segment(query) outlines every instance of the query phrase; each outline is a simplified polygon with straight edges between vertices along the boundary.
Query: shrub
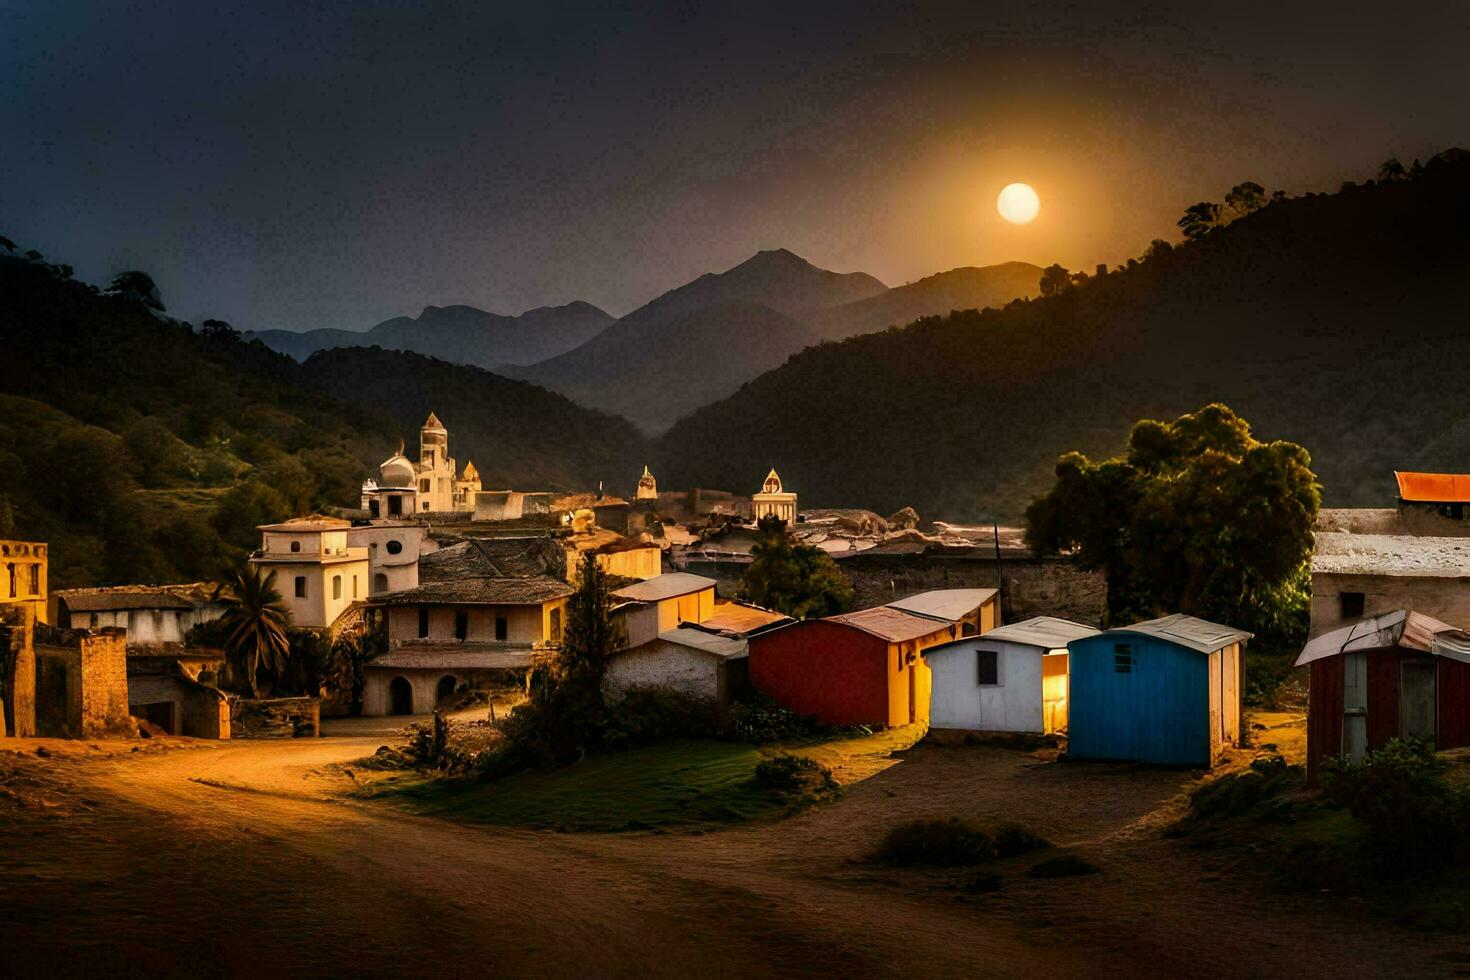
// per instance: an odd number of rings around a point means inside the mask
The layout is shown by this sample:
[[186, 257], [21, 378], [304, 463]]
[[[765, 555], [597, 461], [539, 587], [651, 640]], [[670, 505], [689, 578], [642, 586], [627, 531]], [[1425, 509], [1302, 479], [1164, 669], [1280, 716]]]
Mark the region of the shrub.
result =
[[1006, 858], [1049, 847], [1049, 842], [1019, 824], [1013, 823], [1001, 823], [993, 832], [993, 847], [997, 857]]
[[761, 788], [784, 794], [812, 795], [836, 789], [837, 785], [829, 768], [808, 757], [780, 753], [758, 763], [754, 772], [754, 781]]
[[603, 731], [603, 746], [614, 748], [645, 744], [672, 737], [719, 737], [732, 726], [729, 711], [710, 701], [660, 688], [636, 688], [627, 692], [620, 700], [609, 705]]
[[1464, 833], [1470, 822], [1470, 803], [1463, 792], [1449, 785], [1444, 776], [1444, 763], [1436, 757], [1430, 744], [1420, 739], [1392, 739], [1380, 749], [1367, 753], [1361, 763], [1353, 764], [1337, 758], [1324, 763], [1324, 787], [1329, 797], [1342, 804], [1363, 827], [1368, 860], [1386, 874], [1402, 875], [1456, 863], [1465, 856]]
[[978, 865], [991, 860], [996, 854], [991, 836], [978, 827], [954, 818], [910, 821], [892, 828], [884, 837], [874, 856], [881, 863], [906, 867], [954, 867]]
[[1077, 876], [1096, 873], [1101, 869], [1086, 860], [1074, 854], [1060, 854], [1045, 859], [1032, 866], [1027, 872], [1028, 876], [1042, 878], [1055, 878]]
[[732, 737], [748, 740], [758, 744], [795, 739], [825, 737], [848, 731], [855, 732], [861, 729], [844, 729], [821, 722], [814, 718], [798, 715], [759, 692], [753, 692], [731, 707], [726, 734]]

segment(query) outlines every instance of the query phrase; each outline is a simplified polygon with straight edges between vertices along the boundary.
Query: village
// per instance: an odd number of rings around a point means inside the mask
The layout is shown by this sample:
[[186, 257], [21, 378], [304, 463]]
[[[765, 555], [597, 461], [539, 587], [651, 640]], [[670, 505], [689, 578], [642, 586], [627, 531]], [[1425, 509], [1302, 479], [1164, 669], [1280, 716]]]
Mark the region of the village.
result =
[[[382, 809], [370, 786], [396, 786], [391, 759], [419, 775], [470, 758], [451, 744], [414, 757], [410, 746], [444, 738], [482, 745], [556, 664], [585, 575], [603, 581], [616, 637], [599, 682], [610, 705], [656, 693], [714, 717], [757, 703], [809, 726], [761, 756], [804, 753], [851, 795], [922, 749], [948, 788], [923, 791], [921, 814], [978, 778], [1007, 780], [1005, 793], [973, 799], [981, 811], [1009, 805], [1061, 838], [1077, 831], [1055, 815], [1084, 797], [1111, 814], [1122, 799], [1150, 800], [1131, 819], [1154, 821], [1202, 785], [1296, 766], [1312, 784], [1326, 765], [1355, 764], [1393, 742], [1421, 739], [1442, 750], [1470, 745], [1470, 631], [1470, 593], [1463, 578], [1470, 549], [1470, 476], [1398, 472], [1396, 509], [1321, 511], [1311, 566], [1310, 631], [1290, 670], [1308, 699], [1300, 705], [1249, 706], [1251, 632], [1181, 614], [1104, 628], [1106, 580], [1070, 556], [1032, 553], [1018, 528], [925, 524], [912, 510], [885, 517], [863, 510], [805, 510], [774, 468], [748, 496], [721, 490], [662, 491], [646, 466], [627, 495], [484, 489], [482, 471], [451, 456], [448, 428], [431, 412], [420, 431], [416, 458], [393, 452], [350, 505], [259, 527], [261, 543], [235, 581], [48, 589], [45, 542], [0, 542], [0, 604], [4, 729], [12, 781], [50, 762], [80, 774], [157, 761], [127, 778], [160, 793], [159, 773], [187, 774], [195, 792], [249, 788], [262, 813], [301, 792], [302, 765], [316, 792]], [[772, 535], [829, 557], [852, 587], [847, 609], [798, 617], [748, 600], [742, 582]], [[281, 612], [280, 622], [322, 650], [354, 650], [347, 671], [308, 673], [290, 663], [238, 665], [243, 608], [263, 602]], [[692, 789], [670, 826], [707, 827], [710, 812]], [[642, 818], [615, 805], [583, 829], [637, 830]], [[575, 829], [584, 801], [571, 799], [536, 820]], [[808, 804], [837, 815], [861, 796], [831, 804], [822, 790]], [[1042, 774], [1060, 764], [1086, 782], [1057, 783]], [[758, 819], [792, 819], [792, 805]], [[516, 822], [487, 810], [474, 819]]]

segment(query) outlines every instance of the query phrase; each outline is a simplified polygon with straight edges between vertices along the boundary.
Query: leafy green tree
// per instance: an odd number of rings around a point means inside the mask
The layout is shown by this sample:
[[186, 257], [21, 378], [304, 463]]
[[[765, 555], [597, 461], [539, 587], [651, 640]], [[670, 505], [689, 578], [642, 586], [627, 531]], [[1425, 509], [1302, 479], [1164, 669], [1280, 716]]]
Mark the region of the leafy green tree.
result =
[[1226, 195], [1224, 201], [1226, 207], [1234, 217], [1242, 217], [1258, 210], [1265, 205], [1267, 199], [1265, 189], [1259, 184], [1251, 181], [1247, 181], [1236, 185]]
[[1183, 216], [1177, 223], [1187, 240], [1193, 240], [1203, 237], [1218, 225], [1221, 213], [1220, 205], [1210, 202], [1199, 202], [1187, 208]]
[[1058, 461], [1054, 488], [1027, 508], [1027, 542], [1040, 553], [1074, 552], [1082, 567], [1104, 571], [1108, 584], [1108, 620], [1114, 625], [1177, 611], [1247, 628], [1283, 643], [1292, 642], [1303, 629], [1308, 589], [1306, 570], [1313, 546], [1312, 528], [1320, 506], [1320, 490], [1306, 450], [1290, 442], [1261, 443], [1252, 437], [1248, 423], [1222, 404], [1213, 404], [1169, 422], [1142, 420], [1132, 428], [1127, 455], [1097, 463], [1071, 452]]
[[829, 556], [816, 546], [795, 543], [786, 532], [785, 522], [770, 515], [759, 522], [757, 538], [752, 550], [752, 560], [741, 580], [740, 595], [745, 600], [799, 619], [815, 618], [837, 614], [851, 609], [854, 599], [853, 587]]
[[1072, 285], [1072, 279], [1069, 270], [1059, 264], [1054, 264], [1044, 269], [1039, 284], [1039, 288], [1041, 296], [1054, 296], [1060, 294]]
[[279, 675], [284, 671], [291, 648], [290, 631], [291, 615], [275, 585], [276, 572], [262, 575], [260, 568], [246, 565], [236, 570], [228, 590], [221, 595], [228, 608], [221, 618], [222, 627], [229, 630], [225, 643], [225, 652], [231, 664], [237, 666], [244, 682], [253, 696], [259, 697], [259, 673], [261, 668]]

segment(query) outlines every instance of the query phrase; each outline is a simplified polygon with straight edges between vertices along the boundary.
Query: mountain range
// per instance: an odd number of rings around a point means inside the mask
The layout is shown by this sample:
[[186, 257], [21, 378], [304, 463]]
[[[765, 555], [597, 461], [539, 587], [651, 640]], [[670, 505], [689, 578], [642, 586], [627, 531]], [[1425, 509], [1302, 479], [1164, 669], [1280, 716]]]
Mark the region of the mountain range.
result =
[[1136, 419], [1175, 416], [1221, 400], [1252, 422], [1258, 438], [1297, 441], [1310, 451], [1329, 506], [1382, 506], [1393, 499], [1394, 469], [1470, 470], [1470, 406], [1460, 354], [1470, 336], [1470, 292], [1464, 287], [1470, 252], [1470, 163], [1461, 151], [1436, 156], [1419, 177], [1276, 201], [1178, 247], [1156, 246], [1143, 260], [1049, 296], [990, 310], [960, 312], [805, 350], [725, 399], [685, 417], [660, 440], [658, 476], [662, 485], [746, 488], [773, 465], [806, 506], [865, 506], [885, 512], [907, 505], [945, 519], [1018, 519], [1028, 502], [1049, 486], [1055, 459], [1071, 449], [1104, 456], [1122, 449]]
[[491, 368], [506, 364], [532, 364], [580, 346], [613, 323], [615, 318], [589, 303], [578, 301], [561, 306], [536, 308], [516, 316], [495, 314], [467, 305], [426, 306], [417, 318], [402, 316], [386, 320], [365, 331], [320, 329], [303, 332], [268, 330], [245, 334], [245, 339], [258, 339], [267, 346], [302, 362], [317, 351], [345, 347], [378, 347], [416, 352], [453, 362]]
[[634, 311], [582, 346], [530, 367], [502, 369], [507, 373], [563, 393], [581, 403], [626, 416], [647, 432], [660, 433], [689, 412], [726, 396], [808, 346], [904, 323], [921, 314], [1002, 304], [1037, 291], [1041, 268], [1017, 262], [983, 269], [958, 269], [894, 289], [863, 273], [840, 274], [821, 269], [785, 249], [762, 252], [724, 273], [704, 275]]

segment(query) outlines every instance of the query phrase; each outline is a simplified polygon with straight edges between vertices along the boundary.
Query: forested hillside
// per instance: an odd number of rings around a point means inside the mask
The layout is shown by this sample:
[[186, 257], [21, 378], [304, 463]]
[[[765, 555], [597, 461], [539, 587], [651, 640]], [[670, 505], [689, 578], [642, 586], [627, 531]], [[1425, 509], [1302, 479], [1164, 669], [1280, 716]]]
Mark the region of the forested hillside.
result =
[[1061, 276], [1052, 296], [980, 312], [963, 312], [807, 350], [732, 396], [681, 421], [662, 440], [658, 474], [665, 485], [748, 486], [758, 470], [774, 464], [805, 506], [866, 506], [885, 512], [907, 504], [936, 517], [1017, 519], [1029, 500], [1047, 487], [1057, 454], [1073, 449], [1101, 455], [1122, 448], [1130, 423], [1141, 417], [1167, 418], [1221, 400], [1250, 420], [1259, 438], [1298, 441], [1312, 452], [1329, 507], [1390, 503], [1394, 468], [1470, 468], [1470, 395], [1465, 394], [1463, 356], [1470, 316], [1470, 167], [1461, 151], [1448, 151], [1420, 170], [1332, 194], [1271, 200], [1251, 191], [1227, 225], [1221, 205], [1198, 205], [1184, 245], [1155, 244], [1146, 258], [1116, 272], [1073, 284]]
[[52, 586], [192, 580], [217, 576], [260, 541], [255, 525], [329, 506], [356, 504], [360, 482], [404, 437], [412, 443], [429, 409], [442, 414], [460, 459], [475, 455], [488, 482], [522, 488], [589, 486], [604, 475], [617, 476], [612, 453], [634, 466], [644, 453], [628, 423], [592, 413], [541, 389], [415, 355], [377, 350], [343, 350], [320, 355], [306, 367], [255, 342], [247, 343], [225, 324], [208, 320], [201, 331], [167, 317], [147, 278], [104, 292], [70, 278], [70, 269], [5, 249], [0, 239], [0, 337], [5, 354], [0, 375], [0, 535], [51, 542]]

